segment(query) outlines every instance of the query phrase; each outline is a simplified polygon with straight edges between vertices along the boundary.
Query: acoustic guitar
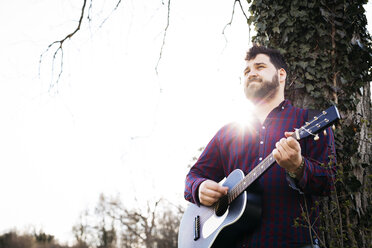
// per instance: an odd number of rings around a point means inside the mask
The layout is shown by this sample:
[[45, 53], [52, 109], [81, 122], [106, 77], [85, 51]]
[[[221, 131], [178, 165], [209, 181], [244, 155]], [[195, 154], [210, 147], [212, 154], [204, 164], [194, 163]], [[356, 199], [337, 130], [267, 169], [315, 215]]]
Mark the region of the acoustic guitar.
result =
[[[226, 179], [222, 184], [229, 188], [228, 193], [222, 197], [213, 205], [209, 207], [190, 203], [183, 215], [180, 223], [178, 239], [178, 248], [208, 248], [229, 247], [234, 240], [243, 232], [251, 232], [260, 220], [261, 212], [261, 201], [260, 194], [252, 190], [255, 181], [267, 170], [274, 164], [275, 160], [271, 153], [260, 163], [246, 175], [239, 169], [234, 170]], [[334, 105], [315, 117], [293, 133], [292, 137], [299, 141], [309, 136], [314, 136], [317, 140], [317, 134], [337, 121], [340, 117], [338, 110]]]

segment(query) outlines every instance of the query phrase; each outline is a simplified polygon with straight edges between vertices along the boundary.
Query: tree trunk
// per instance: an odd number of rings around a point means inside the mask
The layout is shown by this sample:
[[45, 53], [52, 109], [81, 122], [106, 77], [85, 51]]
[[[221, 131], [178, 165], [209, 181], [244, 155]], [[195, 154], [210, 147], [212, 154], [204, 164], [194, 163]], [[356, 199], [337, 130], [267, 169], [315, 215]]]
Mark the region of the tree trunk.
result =
[[372, 121], [371, 104], [371, 77], [372, 57], [371, 38], [366, 29], [367, 23], [363, 7], [364, 1], [286, 1], [274, 2], [267, 0], [254, 1], [248, 0], [251, 4], [250, 9], [251, 15], [248, 20], [249, 24], [253, 23], [258, 34], [252, 38], [254, 42], [279, 49], [284, 55], [288, 63], [289, 68], [289, 77], [286, 88], [286, 96], [296, 107], [313, 108], [321, 110], [333, 104], [337, 105], [342, 118], [335, 132], [338, 174], [335, 179], [335, 190], [332, 196], [322, 200], [322, 223], [319, 236], [325, 243], [325, 247], [371, 247], [372, 243], [371, 195], [372, 149], [372, 138], [371, 125]]

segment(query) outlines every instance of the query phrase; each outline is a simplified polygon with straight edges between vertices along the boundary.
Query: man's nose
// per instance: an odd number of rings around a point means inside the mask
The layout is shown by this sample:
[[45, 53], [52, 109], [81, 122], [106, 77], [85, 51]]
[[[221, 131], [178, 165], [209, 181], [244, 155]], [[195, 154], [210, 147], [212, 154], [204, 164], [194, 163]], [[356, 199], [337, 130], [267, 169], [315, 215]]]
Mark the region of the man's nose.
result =
[[254, 78], [258, 77], [257, 71], [256, 70], [253, 70], [249, 71], [247, 75], [248, 79]]
[[247, 75], [248, 79], [249, 80], [258, 79], [259, 77], [259, 75], [255, 72], [251, 72]]

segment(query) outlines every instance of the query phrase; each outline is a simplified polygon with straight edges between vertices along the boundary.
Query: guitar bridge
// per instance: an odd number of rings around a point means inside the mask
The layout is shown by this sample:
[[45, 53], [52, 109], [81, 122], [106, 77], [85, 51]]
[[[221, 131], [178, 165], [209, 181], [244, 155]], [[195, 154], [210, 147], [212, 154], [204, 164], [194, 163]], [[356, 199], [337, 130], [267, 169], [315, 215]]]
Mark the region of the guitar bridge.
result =
[[195, 241], [200, 238], [200, 216], [196, 216], [194, 219], [194, 241]]

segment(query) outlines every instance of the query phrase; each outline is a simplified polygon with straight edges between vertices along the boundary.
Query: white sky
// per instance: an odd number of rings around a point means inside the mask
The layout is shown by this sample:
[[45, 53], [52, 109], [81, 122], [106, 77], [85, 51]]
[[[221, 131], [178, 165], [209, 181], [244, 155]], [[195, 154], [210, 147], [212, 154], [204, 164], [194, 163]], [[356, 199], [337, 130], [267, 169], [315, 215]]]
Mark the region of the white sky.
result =
[[94, 1], [91, 26], [84, 24], [81, 31], [64, 45], [64, 72], [58, 86], [50, 89], [51, 75], [51, 53], [47, 54], [41, 65], [41, 74], [38, 78], [39, 56], [53, 40], [60, 39], [76, 27], [82, 1], [19, 0], [0, 3], [0, 102], [1, 127], [0, 132], [0, 233], [15, 228], [22, 231], [35, 227], [53, 235], [62, 241], [71, 240], [71, 229], [81, 211], [95, 206], [100, 192], [114, 197], [118, 192], [129, 206], [135, 196], [142, 201], [161, 197], [183, 203], [183, 191], [186, 168], [199, 147], [204, 146], [223, 124], [234, 119], [237, 115], [243, 94], [240, 87], [240, 78], [244, 63], [244, 54], [248, 46], [248, 29], [237, 5], [233, 25], [226, 29], [227, 44], [222, 33], [223, 28], [230, 20], [233, 1], [171, 1], [170, 25], [157, 77], [154, 69], [157, 62], [166, 22], [167, 8], [160, 1], [141, 0], [123, 1], [118, 10], [111, 15], [102, 28], [98, 28], [103, 19], [109, 15], [116, 1]]
[[51, 53], [46, 55], [41, 65], [41, 74], [38, 78], [39, 57], [50, 42], [61, 38], [76, 27], [82, 1], [68, 1], [24, 0], [1, 2], [0, 7], [0, 28], [3, 34], [0, 40], [0, 103], [1, 126], [0, 132], [1, 166], [0, 195], [0, 233], [15, 228], [22, 231], [33, 227], [54, 235], [61, 241], [71, 239], [71, 229], [78, 219], [79, 212], [94, 207], [101, 192], [113, 196], [120, 193], [129, 208], [135, 196], [141, 201], [157, 199], [161, 197], [183, 203], [183, 191], [186, 168], [199, 147], [204, 146], [221, 125], [230, 120], [238, 98], [243, 95], [240, 90], [240, 79], [245, 51], [248, 47], [248, 30], [241, 12], [237, 8], [233, 26], [226, 29], [227, 43], [222, 33], [224, 26], [229, 22], [233, 5], [227, 1], [172, 1], [168, 34], [157, 76], [154, 69], [158, 59], [166, 22], [167, 8], [158, 1], [123, 1], [121, 6], [99, 30], [98, 26], [115, 6], [115, 1], [94, 1], [91, 26], [85, 23], [79, 33], [64, 45], [64, 73], [58, 85], [50, 90], [51, 74]]

